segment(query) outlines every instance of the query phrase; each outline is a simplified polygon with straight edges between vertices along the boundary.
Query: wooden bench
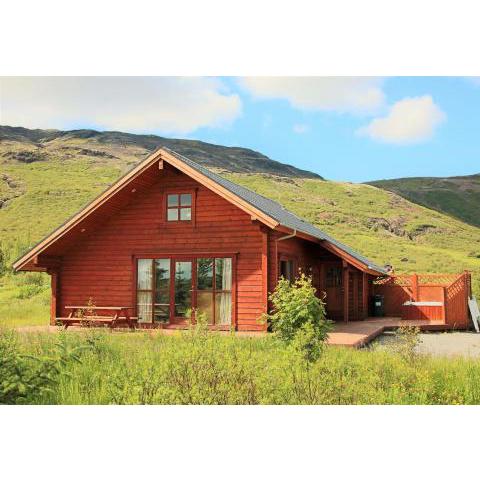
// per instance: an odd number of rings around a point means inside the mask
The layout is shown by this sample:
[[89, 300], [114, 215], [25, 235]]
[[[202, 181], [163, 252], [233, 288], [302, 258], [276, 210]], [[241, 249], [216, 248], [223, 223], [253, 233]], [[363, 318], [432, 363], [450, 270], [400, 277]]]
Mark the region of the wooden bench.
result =
[[66, 306], [65, 309], [70, 310], [68, 317], [57, 317], [56, 321], [64, 326], [66, 330], [70, 325], [91, 326], [98, 324], [108, 326], [112, 329], [120, 325], [126, 325], [133, 330], [137, 326], [138, 317], [130, 316], [128, 311], [132, 307], [116, 306]]

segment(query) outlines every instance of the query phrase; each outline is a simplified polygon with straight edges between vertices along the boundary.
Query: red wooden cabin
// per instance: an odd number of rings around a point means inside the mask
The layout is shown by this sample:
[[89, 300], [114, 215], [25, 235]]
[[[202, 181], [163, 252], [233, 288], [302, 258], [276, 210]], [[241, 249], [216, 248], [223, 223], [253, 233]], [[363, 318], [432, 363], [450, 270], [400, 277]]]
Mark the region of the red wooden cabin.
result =
[[91, 298], [96, 306], [109, 305], [128, 306], [132, 316], [137, 316], [139, 324], [148, 327], [177, 328], [187, 325], [187, 316], [193, 308], [205, 312], [212, 329], [263, 330], [267, 327], [258, 320], [267, 309], [267, 298], [281, 275], [290, 279], [300, 269], [311, 275], [319, 292], [326, 292], [328, 316], [334, 320], [361, 320], [369, 316], [369, 300], [374, 290], [373, 280], [387, 273], [384, 269], [283, 208], [277, 203], [229, 181], [191, 160], [165, 148], [155, 152], [77, 214], [39, 243], [13, 265], [15, 270], [42, 271], [52, 275], [51, 323], [68, 314], [66, 306], [83, 305]]

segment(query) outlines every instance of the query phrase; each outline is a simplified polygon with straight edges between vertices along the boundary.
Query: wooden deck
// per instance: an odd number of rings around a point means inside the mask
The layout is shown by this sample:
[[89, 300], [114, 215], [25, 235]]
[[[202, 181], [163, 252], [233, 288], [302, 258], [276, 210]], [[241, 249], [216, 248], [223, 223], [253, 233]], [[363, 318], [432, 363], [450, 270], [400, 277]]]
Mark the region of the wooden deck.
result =
[[[329, 334], [328, 341], [328, 345], [343, 346], [357, 348], [361, 348], [383, 333], [385, 330], [394, 329], [403, 326], [418, 326], [422, 331], [431, 330], [447, 330], [452, 328], [441, 320], [403, 320], [398, 317], [392, 317], [374, 318], [370, 317], [363, 321], [339, 322], [334, 322], [334, 330]], [[20, 327], [15, 329], [20, 332], [59, 332], [59, 327], [46, 326]], [[265, 332], [243, 331], [235, 332], [236, 336], [257, 337], [269, 334]], [[179, 331], [171, 329], [150, 329], [151, 335], [158, 334], [172, 335]], [[81, 331], [85, 329], [78, 326], [74, 326], [70, 328], [75, 331]], [[221, 332], [219, 333], [230, 334], [229, 332]]]
[[386, 330], [397, 328], [403, 326], [417, 326], [422, 330], [441, 330], [450, 328], [441, 320], [403, 320], [398, 317], [386, 317], [382, 318], [368, 318], [364, 321], [338, 322], [334, 323], [334, 330], [329, 334], [328, 343], [330, 345], [343, 346], [359, 348], [367, 344]]

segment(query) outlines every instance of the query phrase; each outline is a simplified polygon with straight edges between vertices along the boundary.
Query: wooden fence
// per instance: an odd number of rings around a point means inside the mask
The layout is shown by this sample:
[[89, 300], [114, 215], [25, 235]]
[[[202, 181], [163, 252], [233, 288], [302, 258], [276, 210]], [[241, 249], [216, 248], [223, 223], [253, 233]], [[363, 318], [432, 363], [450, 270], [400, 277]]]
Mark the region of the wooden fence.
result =
[[468, 298], [471, 294], [471, 274], [466, 271], [461, 274], [419, 274], [391, 276], [378, 279], [373, 282], [373, 293], [384, 295], [385, 315], [409, 319], [442, 320], [446, 325], [456, 328], [465, 328], [469, 325]]

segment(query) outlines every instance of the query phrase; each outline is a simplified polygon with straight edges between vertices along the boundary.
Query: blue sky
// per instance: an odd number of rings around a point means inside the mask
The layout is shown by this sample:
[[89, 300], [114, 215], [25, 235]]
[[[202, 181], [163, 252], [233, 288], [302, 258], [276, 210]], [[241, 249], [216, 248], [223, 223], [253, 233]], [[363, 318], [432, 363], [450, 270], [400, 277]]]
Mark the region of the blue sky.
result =
[[415, 176], [447, 176], [480, 173], [480, 82], [476, 79], [447, 77], [343, 78], [260, 77], [240, 78], [158, 77], [5, 77], [0, 80], [2, 88], [0, 124], [17, 125], [32, 128], [89, 128], [159, 134], [164, 136], [195, 139], [231, 146], [247, 147], [261, 152], [276, 160], [318, 173], [328, 179], [358, 182], [384, 178]]

